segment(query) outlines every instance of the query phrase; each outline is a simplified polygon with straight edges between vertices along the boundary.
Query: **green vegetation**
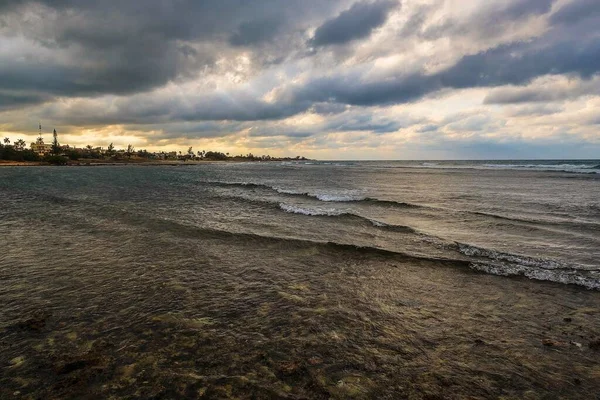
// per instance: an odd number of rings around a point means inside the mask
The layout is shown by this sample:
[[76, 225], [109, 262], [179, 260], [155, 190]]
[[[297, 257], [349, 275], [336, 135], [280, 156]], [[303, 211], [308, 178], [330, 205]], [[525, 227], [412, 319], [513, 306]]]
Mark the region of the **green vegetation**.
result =
[[271, 161], [307, 160], [306, 158], [298, 156], [294, 158], [287, 157], [283, 158], [272, 157], [268, 155], [255, 156], [251, 153], [232, 156], [228, 153], [213, 151], [200, 151], [194, 152], [193, 148], [189, 147], [186, 153], [173, 151], [169, 152], [150, 152], [144, 149], [136, 151], [133, 145], [129, 144], [126, 149], [116, 149], [113, 143], [110, 143], [106, 149], [89, 145], [84, 148], [79, 148], [59, 144], [57, 130], [53, 130], [53, 140], [51, 145], [45, 145], [41, 135], [28, 149], [26, 143], [23, 139], [19, 139], [12, 143], [9, 138], [4, 138], [0, 146], [0, 160], [19, 162], [43, 162], [56, 165], [65, 165], [70, 163], [87, 162], [104, 162], [108, 161], [119, 162], [172, 161]]
[[53, 137], [52, 150], [51, 150], [53, 155], [57, 156], [61, 154], [62, 152], [62, 150], [58, 141], [58, 137], [57, 132], [54, 128], [53, 133]]
[[40, 161], [40, 156], [35, 152], [29, 149], [25, 149], [25, 142], [21, 139], [16, 141], [12, 146], [9, 138], [5, 138], [0, 146], [0, 160], [4, 160], [21, 162], [26, 161], [30, 162], [33, 161]]

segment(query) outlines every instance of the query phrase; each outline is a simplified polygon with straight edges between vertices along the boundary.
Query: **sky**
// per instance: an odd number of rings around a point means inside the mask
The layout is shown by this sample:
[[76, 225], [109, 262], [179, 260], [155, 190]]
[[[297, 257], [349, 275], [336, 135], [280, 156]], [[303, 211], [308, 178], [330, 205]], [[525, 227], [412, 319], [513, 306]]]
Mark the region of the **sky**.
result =
[[143, 0], [0, 0], [0, 136], [34, 141], [40, 121], [47, 142], [56, 128], [61, 143], [82, 147], [86, 145], [125, 147], [130, 144], [153, 151], [202, 150], [332, 159], [465, 159], [600, 158], [600, 0]]

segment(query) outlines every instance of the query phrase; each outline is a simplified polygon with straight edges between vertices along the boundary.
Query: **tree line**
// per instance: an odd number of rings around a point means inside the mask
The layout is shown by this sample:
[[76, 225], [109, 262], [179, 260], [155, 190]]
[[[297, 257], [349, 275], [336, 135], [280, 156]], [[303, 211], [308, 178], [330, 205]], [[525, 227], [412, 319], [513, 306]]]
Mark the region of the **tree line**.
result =
[[[22, 138], [11, 143], [10, 138], [5, 138], [0, 145], [0, 160], [36, 162], [47, 162], [53, 164], [64, 165], [71, 161], [86, 160], [129, 160], [133, 159], [150, 160], [177, 160], [184, 161], [197, 160], [220, 161], [230, 160], [251, 161], [307, 160], [306, 158], [298, 156], [294, 158], [287, 157], [281, 158], [264, 155], [259, 156], [251, 153], [235, 155], [216, 151], [194, 151], [192, 147], [188, 148], [187, 152], [149, 152], [145, 150], [136, 150], [133, 145], [129, 144], [126, 149], [116, 149], [113, 143], [109, 144], [106, 150], [88, 145], [83, 149], [60, 145], [56, 130], [54, 130], [52, 143], [49, 152], [43, 155], [27, 147], [26, 143]], [[35, 143], [39, 146], [44, 146], [43, 138], [39, 137]]]

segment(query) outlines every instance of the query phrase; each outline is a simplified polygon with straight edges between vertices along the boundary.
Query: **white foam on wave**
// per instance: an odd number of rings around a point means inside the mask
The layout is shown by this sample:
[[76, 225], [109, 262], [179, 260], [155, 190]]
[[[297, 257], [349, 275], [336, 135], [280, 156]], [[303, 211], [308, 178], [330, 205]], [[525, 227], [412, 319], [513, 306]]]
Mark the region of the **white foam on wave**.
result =
[[548, 269], [571, 268], [571, 266], [565, 265], [557, 261], [548, 259], [536, 258], [523, 256], [495, 251], [496, 250], [486, 249], [461, 243], [458, 243], [459, 251], [463, 254], [468, 256], [481, 257], [499, 261], [503, 261], [529, 267], [534, 267]]
[[569, 169], [592, 169], [597, 165], [593, 164], [569, 164], [565, 163], [563, 164], [484, 164], [483, 166], [490, 168], [507, 168], [511, 169], [514, 168], [537, 169], [537, 168], [562, 170]]
[[279, 206], [285, 212], [305, 215], [312, 216], [337, 216], [345, 214], [345, 212], [340, 210], [334, 209], [312, 209], [301, 207], [296, 206], [283, 203], [280, 203]]
[[495, 275], [504, 276], [524, 276], [530, 279], [548, 281], [565, 284], [573, 284], [585, 287], [588, 289], [600, 290], [600, 274], [586, 271], [570, 270], [547, 270], [521, 265], [509, 265], [492, 263], [478, 262], [469, 264], [472, 269]]
[[275, 186], [273, 188], [277, 193], [291, 195], [307, 196], [325, 202], [352, 202], [365, 200], [366, 198], [364, 195], [355, 193], [313, 193], [284, 188]]
[[321, 201], [328, 202], [348, 202], [361, 201], [365, 199], [365, 196], [350, 194], [317, 194], [313, 196]]
[[282, 188], [280, 187], [273, 187], [273, 189], [277, 192], [281, 194], [298, 195], [302, 195], [307, 194], [304, 192], [297, 191], [295, 190]]
[[549, 281], [566, 284], [574, 284], [591, 289], [600, 290], [600, 271], [588, 270], [549, 259], [536, 258], [500, 252], [460, 243], [457, 243], [459, 251], [463, 254], [471, 257], [484, 258], [491, 261], [484, 261], [478, 260], [471, 263], [470, 267], [476, 270], [496, 275], [505, 276], [524, 276], [530, 279]]

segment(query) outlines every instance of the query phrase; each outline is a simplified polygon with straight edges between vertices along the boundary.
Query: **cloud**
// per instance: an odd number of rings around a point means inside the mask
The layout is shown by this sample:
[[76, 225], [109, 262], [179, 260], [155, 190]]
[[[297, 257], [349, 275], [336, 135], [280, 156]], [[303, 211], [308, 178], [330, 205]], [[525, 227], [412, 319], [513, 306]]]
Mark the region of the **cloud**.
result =
[[505, 85], [521, 85], [548, 74], [569, 74], [587, 79], [600, 71], [600, 36], [584, 39], [573, 39], [550, 43], [546, 43], [544, 38], [532, 42], [503, 45], [472, 55], [464, 56], [453, 65], [432, 75], [418, 72], [386, 76], [376, 80], [367, 80], [366, 76], [370, 69], [366, 67], [362, 70], [358, 68], [337, 74], [330, 74], [287, 88], [282, 93], [279, 99], [284, 101], [299, 102], [330, 102], [361, 106], [384, 105], [410, 102], [418, 100], [426, 95], [446, 88], [457, 89], [480, 87], [495, 87]]
[[560, 8], [550, 17], [550, 23], [555, 24], [572, 24], [584, 19], [585, 19], [600, 15], [600, 3], [596, 0], [572, 0]]
[[531, 106], [520, 106], [507, 110], [506, 114], [510, 117], [520, 117], [543, 116], [550, 115], [559, 113], [564, 111], [564, 107], [547, 105], [535, 105]]
[[372, 31], [382, 25], [386, 20], [389, 13], [394, 7], [398, 6], [397, 2], [390, 0], [379, 0], [374, 2], [362, 2], [356, 3], [349, 9], [344, 11], [334, 18], [327, 21], [317, 28], [311, 42], [312, 46], [317, 46], [338, 45], [347, 43], [351, 41], [368, 37]]
[[3, 111], [18, 108], [24, 106], [29, 106], [35, 104], [39, 104], [44, 102], [48, 99], [45, 96], [36, 94], [18, 93], [4, 92], [0, 92], [0, 112]]
[[427, 125], [425, 125], [417, 129], [417, 132], [422, 133], [435, 132], [437, 131], [439, 127], [437, 125], [429, 124]]
[[281, 21], [276, 19], [271, 20], [255, 20], [242, 23], [234, 34], [230, 36], [229, 43], [233, 46], [244, 46], [255, 45], [273, 39], [280, 29], [281, 27]]
[[[450, 36], [471, 36], [476, 35], [480, 38], [500, 37], [506, 30], [510, 30], [511, 26], [523, 21], [549, 13], [553, 5], [557, 0], [510, 0], [498, 2], [473, 2], [471, 14], [462, 14], [450, 13], [437, 21], [429, 24], [420, 32], [420, 36], [429, 40], [433, 40]], [[414, 23], [418, 22], [420, 18], [420, 13], [427, 12], [431, 13], [435, 7], [430, 5], [421, 8], [409, 22]], [[437, 4], [438, 8], [444, 6]], [[424, 24], [420, 22], [419, 27]]]
[[119, 132], [120, 137], [138, 137], [146, 144], [184, 143], [187, 139], [240, 146], [302, 146], [324, 155], [328, 148], [359, 155], [358, 148], [380, 149], [388, 155], [401, 154], [401, 146], [411, 146], [411, 154], [441, 154], [456, 144], [457, 149], [505, 154], [500, 142], [512, 151], [520, 145], [531, 149], [550, 136], [564, 141], [592, 143], [598, 137], [596, 113], [600, 100], [600, 3], [594, 0], [475, 0], [460, 8], [454, 0], [364, 0], [246, 1], [234, 0], [175, 1], [93, 0], [0, 0], [0, 130], [35, 135], [39, 119], [75, 137], [87, 134], [92, 142], [97, 132]]
[[11, 53], [2, 54], [0, 45], [0, 90], [32, 90], [52, 96], [85, 97], [107, 94], [133, 94], [158, 88], [169, 83], [192, 79], [206, 71], [218, 71], [223, 59], [238, 57], [235, 50], [229, 47], [258, 45], [277, 36], [282, 25], [293, 31], [346, 1], [336, 0], [325, 2], [314, 0], [284, 4], [276, 0], [258, 0], [251, 3], [234, 0], [218, 0], [165, 2], [160, 0], [134, 1], [129, 0], [100, 2], [80, 0], [3, 1], [0, 5], [4, 11], [0, 17], [0, 37], [4, 41], [20, 42], [21, 46], [11, 46]]
[[545, 103], [569, 100], [574, 100], [580, 97], [588, 95], [597, 95], [600, 91], [600, 77], [586, 80], [576, 79], [567, 79], [559, 75], [555, 75], [536, 80], [531, 84], [527, 86], [508, 86], [493, 90], [484, 98], [484, 104], [507, 104], [530, 103]]

